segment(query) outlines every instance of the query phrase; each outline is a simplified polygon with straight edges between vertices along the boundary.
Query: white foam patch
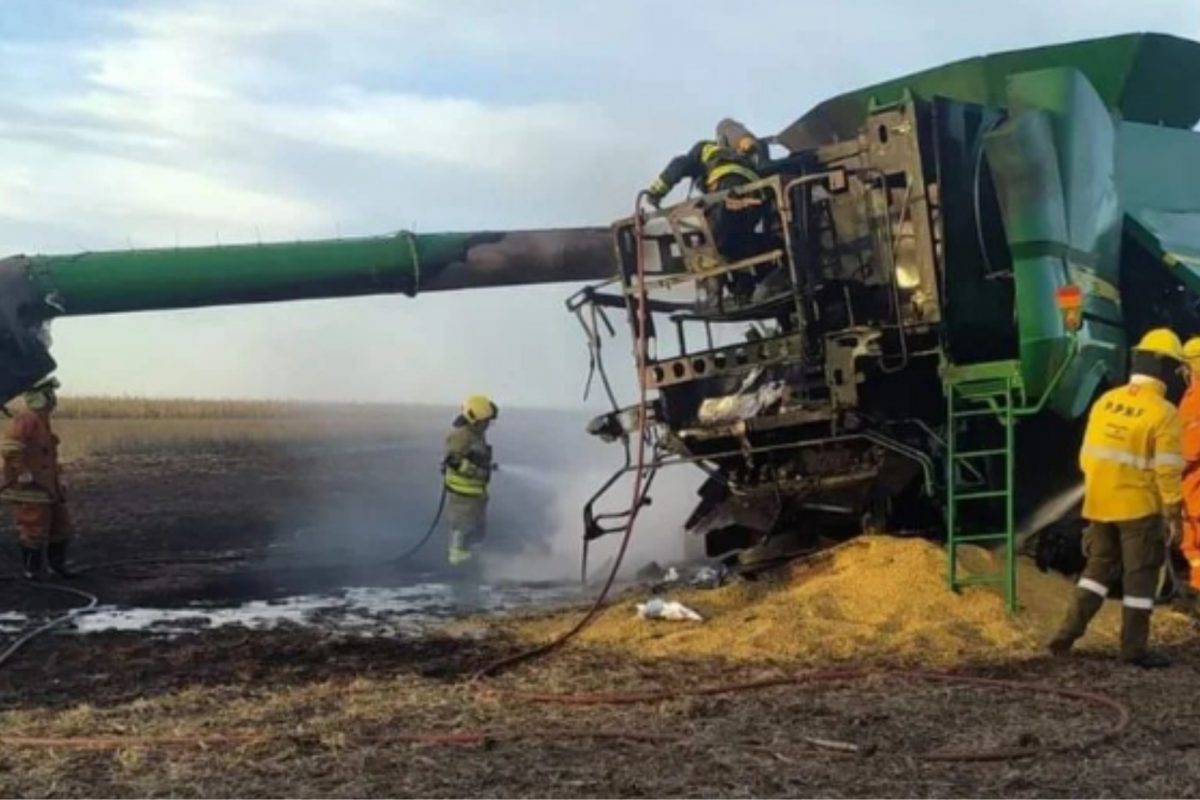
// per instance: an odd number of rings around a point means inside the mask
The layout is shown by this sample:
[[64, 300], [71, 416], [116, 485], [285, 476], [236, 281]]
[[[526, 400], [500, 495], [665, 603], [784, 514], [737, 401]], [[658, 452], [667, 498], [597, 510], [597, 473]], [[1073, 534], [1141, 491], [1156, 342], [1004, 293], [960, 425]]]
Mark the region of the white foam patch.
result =
[[301, 595], [270, 601], [252, 601], [236, 607], [126, 608], [103, 606], [75, 620], [74, 631], [83, 634], [116, 631], [137, 631], [169, 636], [179, 635], [230, 626], [239, 626], [254, 630], [268, 630], [284, 625], [314, 626], [361, 635], [383, 635], [418, 632], [434, 623], [450, 618], [465, 611], [499, 611], [578, 598], [578, 590], [574, 587], [485, 586], [469, 590], [442, 583], [425, 583], [393, 588], [361, 587], [349, 588], [333, 594]]

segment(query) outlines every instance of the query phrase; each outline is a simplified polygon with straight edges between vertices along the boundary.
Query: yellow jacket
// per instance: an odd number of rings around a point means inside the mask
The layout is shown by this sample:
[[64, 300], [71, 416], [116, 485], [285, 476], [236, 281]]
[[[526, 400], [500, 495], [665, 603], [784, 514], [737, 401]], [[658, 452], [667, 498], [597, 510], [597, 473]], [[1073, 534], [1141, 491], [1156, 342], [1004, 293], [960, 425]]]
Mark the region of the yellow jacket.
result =
[[1177, 409], [1164, 398], [1164, 386], [1157, 380], [1135, 376], [1129, 384], [1109, 391], [1100, 397], [1091, 409], [1080, 455], [1080, 466], [1086, 480], [1083, 515], [1086, 519], [1103, 522], [1123, 521], [1161, 513], [1164, 505], [1182, 502], [1181, 475], [1184, 464], [1180, 448], [1180, 424]]
[[453, 428], [446, 438], [446, 456], [443, 462], [445, 487], [451, 492], [460, 496], [473, 497], [486, 496], [492, 465], [492, 451], [481, 429], [471, 425], [461, 417], [456, 419]]

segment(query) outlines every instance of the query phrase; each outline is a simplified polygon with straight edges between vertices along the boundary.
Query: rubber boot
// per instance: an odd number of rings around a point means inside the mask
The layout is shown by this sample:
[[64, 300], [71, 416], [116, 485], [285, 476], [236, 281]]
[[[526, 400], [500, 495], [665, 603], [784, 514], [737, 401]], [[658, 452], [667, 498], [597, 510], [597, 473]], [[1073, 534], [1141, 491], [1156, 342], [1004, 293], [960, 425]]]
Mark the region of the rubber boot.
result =
[[40, 579], [43, 566], [43, 560], [41, 548], [33, 548], [21, 547], [22, 562], [23, 568], [23, 577], [27, 580], [36, 580]]
[[47, 559], [50, 572], [62, 579], [69, 579], [75, 577], [75, 573], [68, 568], [66, 564], [66, 557], [68, 542], [63, 541], [49, 543], [47, 550]]
[[1121, 635], [1121, 654], [1124, 661], [1130, 664], [1149, 669], [1168, 667], [1171, 661], [1163, 654], [1151, 651], [1147, 647], [1150, 629], [1151, 610], [1123, 607]]
[[1085, 633], [1089, 623], [1102, 606], [1105, 598], [1091, 591], [1077, 587], [1074, 594], [1064, 623], [1048, 644], [1048, 648], [1053, 655], [1059, 656], [1068, 654], [1074, 643]]
[[471, 552], [466, 545], [464, 533], [460, 530], [451, 530], [448, 560], [452, 567], [458, 567], [470, 561], [472, 556]]
[[1147, 650], [1135, 657], [1122, 659], [1128, 664], [1145, 669], [1159, 669], [1171, 666], [1171, 662], [1170, 658], [1159, 652], [1151, 650]]

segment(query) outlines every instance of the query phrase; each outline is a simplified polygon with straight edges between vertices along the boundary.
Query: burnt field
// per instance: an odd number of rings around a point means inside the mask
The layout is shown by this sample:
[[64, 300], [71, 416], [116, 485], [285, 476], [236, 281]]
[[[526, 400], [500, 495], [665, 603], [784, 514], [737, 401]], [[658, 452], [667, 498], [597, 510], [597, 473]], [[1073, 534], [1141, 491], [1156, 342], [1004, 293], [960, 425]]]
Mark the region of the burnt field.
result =
[[[492, 595], [459, 597], [443, 566], [440, 539], [409, 563], [387, 562], [423, 533], [436, 503], [436, 464], [446, 410], [410, 409], [385, 415], [120, 419], [65, 419], [59, 427], [74, 455], [66, 475], [80, 533], [73, 560], [88, 569], [73, 585], [95, 593], [107, 608], [164, 609], [177, 613], [175, 627], [54, 633], [37, 639], [0, 670], [0, 794], [19, 796], [911, 796], [1191, 796], [1199, 780], [1197, 714], [1185, 699], [1200, 667], [1195, 645], [1186, 639], [1169, 645], [1177, 665], [1156, 673], [1128, 670], [1100, 650], [1066, 661], [963, 662], [949, 671], [1095, 692], [1129, 710], [1129, 722], [1118, 730], [1121, 709], [1084, 697], [1033, 693], [1007, 685], [946, 684], [888, 670], [921, 665], [868, 658], [872, 674], [719, 694], [642, 697], [637, 692], [690, 690], [859, 666], [855, 661], [651, 656], [607, 643], [581, 643], [488, 680], [471, 680], [479, 669], [530, 644], [524, 624], [503, 619], [430, 619], [529, 600], [540, 618], [549, 599], [576, 605], [584, 598], [566, 581], [576, 568], [569, 544], [579, 536], [573, 511], [598, 473], [584, 462], [616, 457], [586, 444], [577, 415], [507, 414], [495, 434], [502, 470], [495, 490]], [[385, 598], [438, 596], [420, 625], [405, 626], [396, 608], [380, 606], [352, 625], [339, 613], [258, 624], [188, 625], [187, 615], [343, 593], [350, 587]], [[73, 599], [0, 580], [0, 613], [24, 620], [4, 627], [0, 646]], [[641, 535], [666, 537], [673, 531], [663, 515], [652, 517]], [[999, 748], [1025, 757], [976, 761]], [[15, 550], [5, 521], [5, 547]]]

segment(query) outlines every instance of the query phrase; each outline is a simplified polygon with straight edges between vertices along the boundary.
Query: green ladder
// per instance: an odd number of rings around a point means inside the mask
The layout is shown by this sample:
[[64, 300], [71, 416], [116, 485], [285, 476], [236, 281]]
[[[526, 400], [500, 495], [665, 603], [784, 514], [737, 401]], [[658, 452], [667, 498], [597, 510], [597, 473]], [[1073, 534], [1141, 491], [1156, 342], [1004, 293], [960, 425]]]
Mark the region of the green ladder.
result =
[[[1015, 472], [1015, 425], [1023, 395], [1018, 362], [1002, 361], [946, 368], [943, 377], [947, 406], [946, 499], [946, 519], [949, 585], [953, 591], [974, 584], [1003, 584], [1007, 610], [1011, 613], [1017, 609], [1015, 522], [1014, 518]], [[967, 544], [994, 545], [1002, 542], [1004, 549], [1004, 567], [998, 572], [965, 577], [959, 575], [958, 547]], [[959, 530], [962, 506], [981, 503], [992, 503], [992, 515], [1000, 528], [981, 533], [967, 533]], [[1002, 506], [1002, 512], [995, 514], [995, 506]]]

